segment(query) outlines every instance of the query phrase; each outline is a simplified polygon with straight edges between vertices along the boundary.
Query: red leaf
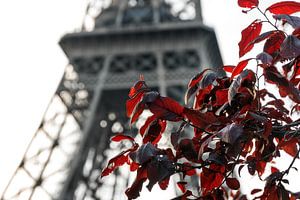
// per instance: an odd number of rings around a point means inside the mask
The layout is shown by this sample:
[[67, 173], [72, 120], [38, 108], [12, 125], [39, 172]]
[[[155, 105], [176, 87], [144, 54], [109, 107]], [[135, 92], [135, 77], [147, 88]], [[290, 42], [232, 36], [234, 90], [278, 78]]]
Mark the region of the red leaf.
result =
[[177, 185], [182, 192], [185, 193], [186, 191], [185, 185], [188, 183], [184, 181], [179, 181], [181, 182], [177, 182]]
[[275, 167], [272, 166], [271, 169], [271, 173], [279, 172], [279, 170]]
[[139, 117], [141, 115], [145, 108], [146, 103], [149, 103], [147, 104], [154, 102], [158, 97], [159, 99], [160, 95], [158, 92], [152, 91], [144, 94], [143, 97], [134, 108], [134, 109], [131, 115], [131, 124], [135, 122]]
[[298, 38], [300, 38], [300, 27], [296, 28], [292, 33], [292, 35], [294, 35]]
[[239, 74], [239, 75], [231, 84], [228, 91], [228, 99], [229, 105], [231, 105], [233, 100], [234, 100], [235, 95], [237, 94], [239, 89], [241, 86], [242, 82], [246, 79], [251, 81], [255, 81], [255, 77], [254, 73], [250, 70], [244, 70], [243, 72]]
[[169, 179], [169, 177], [159, 182], [159, 185], [162, 190], [166, 190], [169, 184], [170, 177]]
[[154, 115], [150, 116], [149, 116], [142, 127], [140, 129], [140, 133], [143, 137], [144, 134], [152, 123], [153, 123], [154, 120], [156, 120], [156, 116]]
[[228, 102], [228, 89], [219, 89], [221, 90], [217, 90], [216, 93], [216, 101], [214, 105], [215, 106], [219, 106], [223, 105]]
[[101, 178], [108, 175], [112, 172], [118, 167], [123, 165], [124, 164], [128, 161], [128, 156], [125, 156], [123, 151], [122, 153], [111, 159], [108, 164], [106, 168], [104, 168], [101, 174]]
[[135, 171], [139, 168], [139, 164], [135, 162], [132, 161], [130, 165], [130, 171]]
[[295, 157], [297, 154], [297, 148], [298, 140], [297, 138], [293, 138], [287, 141], [281, 141], [278, 145], [279, 148], [283, 150], [287, 153], [293, 157]]
[[147, 179], [147, 169], [144, 165], [144, 167], [139, 168], [137, 172], [137, 175], [133, 183], [125, 192], [126, 196], [127, 194], [128, 199], [135, 199], [140, 196], [140, 191], [142, 190], [143, 184]]
[[277, 30], [275, 31], [274, 29], [273, 31], [269, 31], [261, 34], [252, 41], [251, 42], [250, 44], [255, 44], [260, 42], [270, 37], [274, 34], [278, 32]]
[[[177, 153], [180, 154], [181, 154], [188, 160], [195, 162], [197, 161], [198, 155], [194, 145], [192, 141], [192, 140], [185, 138], [187, 139], [184, 139], [180, 140], [177, 150]], [[188, 172], [190, 169], [190, 165], [189, 163], [185, 163], [185, 168], [184, 166], [183, 171], [186, 173], [190, 173]], [[192, 171], [191, 173], [193, 173]]]
[[108, 175], [118, 167], [121, 166], [126, 163], [130, 163], [128, 161], [128, 153], [136, 151], [136, 150], [138, 147], [137, 143], [136, 145], [135, 143], [131, 148], [124, 151], [123, 151], [116, 156], [109, 160], [109, 161], [106, 168], [104, 168], [101, 174], [101, 178]]
[[237, 66], [233, 69], [231, 77], [231, 81], [236, 75], [239, 75], [244, 69], [247, 65], [250, 59], [245, 59], [247, 60], [240, 61]]
[[168, 97], [160, 97], [153, 101], [153, 102], [148, 104], [148, 107], [150, 110], [157, 118], [170, 121], [179, 121], [183, 119], [182, 113], [183, 114], [184, 107], [181, 105], [176, 101]]
[[240, 165], [238, 169], [239, 178], [240, 176], [241, 178], [241, 172], [242, 168], [246, 165]]
[[118, 141], [127, 140], [134, 141], [134, 137], [133, 139], [131, 136], [120, 134], [116, 135], [111, 138], [111, 141], [120, 142]]
[[250, 8], [257, 7], [259, 3], [258, 0], [238, 0], [238, 5], [243, 8]]
[[217, 122], [217, 118], [215, 117], [213, 113], [209, 112], [205, 113], [201, 113], [200, 111], [192, 110], [194, 109], [184, 108], [184, 115], [192, 124], [196, 126], [204, 129], [208, 126]]
[[240, 184], [238, 180], [235, 178], [227, 178], [226, 181], [227, 186], [231, 189], [234, 190], [238, 190], [240, 188]]
[[144, 94], [144, 92], [141, 92], [137, 94], [132, 98], [126, 101], [126, 105], [127, 115], [129, 117], [131, 117], [132, 114], [138, 104], [142, 99]]
[[144, 110], [145, 108], [145, 104], [143, 102], [139, 102], [136, 106], [133, 112], [131, 117], [130, 124], [133, 124], [136, 120], [137, 122], [137, 120]]
[[300, 11], [300, 4], [299, 2], [291, 1], [282, 1], [284, 2], [279, 2], [272, 5], [265, 10], [269, 10], [272, 14], [292, 14]]
[[[190, 163], [186, 162], [183, 163], [183, 167], [182, 169], [184, 173], [184, 175], [192, 176], [196, 174], [196, 170], [192, 168], [192, 165]], [[192, 145], [191, 149], [192, 148], [195, 153], [194, 148], [192, 143], [191, 147]], [[186, 141], [190, 141], [192, 140], [184, 139]], [[187, 151], [191, 151], [190, 149]], [[195, 156], [197, 157], [197, 153]], [[186, 153], [185, 151], [184, 153]]]
[[[203, 80], [205, 75], [206, 77], [208, 71], [211, 71], [211, 69], [206, 69], [204, 70], [200, 73], [199, 73], [191, 79], [188, 85], [188, 88], [185, 95], [185, 104], [188, 104], [189, 98], [196, 92], [199, 87], [199, 83]], [[209, 83], [205, 83], [206, 85]], [[210, 72], [209, 74], [211, 74]], [[206, 82], [208, 82], [207, 80]]]
[[258, 37], [261, 31], [262, 26], [262, 22], [260, 21], [256, 20], [253, 22], [246, 28], [242, 31], [242, 37], [240, 42], [239, 43], [239, 57], [241, 57], [244, 55], [252, 49], [254, 45], [252, 44], [250, 44], [254, 39]]
[[[211, 165], [209, 169], [205, 167], [202, 168], [202, 172], [200, 175], [200, 180], [201, 178], [200, 184], [201, 182], [201, 188], [204, 196], [205, 195], [211, 191], [215, 188], [219, 186], [222, 182], [224, 178], [224, 177], [221, 173], [217, 172], [219, 169], [220, 168], [215, 166], [217, 165]], [[216, 172], [213, 172], [214, 171]]]
[[236, 66], [230, 65], [226, 65], [228, 66], [223, 66], [223, 70], [226, 72], [232, 73], [232, 72]]
[[277, 32], [270, 36], [269, 40], [268, 38], [264, 45], [264, 52], [268, 53], [268, 54], [272, 55], [278, 51], [279, 51], [281, 45], [285, 38], [285, 34], [281, 31], [277, 31]]
[[286, 78], [279, 73], [275, 67], [269, 67], [265, 69], [264, 72], [265, 77], [268, 82], [274, 84], [274, 83], [279, 87], [279, 91], [281, 96], [284, 97], [287, 95], [295, 102], [298, 103], [300, 103], [300, 95], [299, 90], [292, 85]]
[[166, 121], [162, 120], [156, 120], [152, 122], [147, 130], [144, 135], [143, 139], [143, 143], [151, 142], [152, 144], [156, 144], [158, 143], [160, 139], [162, 134], [164, 131], [166, 127]]
[[251, 191], [251, 195], [253, 195], [263, 190], [261, 189], [254, 189]]
[[272, 131], [272, 122], [269, 120], [267, 120], [264, 124], [264, 133], [263, 134], [265, 138], [268, 138], [269, 134], [270, 135]]
[[129, 97], [132, 98], [137, 94], [142, 91], [148, 90], [148, 88], [144, 80], [144, 78], [142, 74], [140, 77], [140, 80], [135, 83], [133, 87], [132, 86], [129, 93]]

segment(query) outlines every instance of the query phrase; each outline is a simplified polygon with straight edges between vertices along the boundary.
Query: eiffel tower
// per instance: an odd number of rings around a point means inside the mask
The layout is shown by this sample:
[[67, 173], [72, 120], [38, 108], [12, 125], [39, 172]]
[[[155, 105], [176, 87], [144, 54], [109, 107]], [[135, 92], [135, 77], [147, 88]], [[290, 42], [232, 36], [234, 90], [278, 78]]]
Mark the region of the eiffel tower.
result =
[[140, 74], [144, 75], [147, 85], [159, 91], [162, 95], [166, 95], [182, 102], [182, 95], [190, 79], [205, 66], [223, 66], [214, 30], [203, 25], [200, 0], [167, 1], [163, 0], [92, 0], [87, 7], [87, 13], [95, 10], [99, 12], [94, 21], [94, 29], [90, 31], [84, 30], [64, 35], [59, 43], [69, 60], [69, 64], [66, 69], [60, 84], [45, 113], [40, 126], [34, 135], [19, 165], [4, 191], [1, 200], [19, 199], [30, 200], [44, 200], [51, 199], [68, 200], [105, 199], [109, 200], [124, 199], [123, 193], [129, 182], [128, 170], [119, 170], [108, 179], [100, 180], [99, 176], [109, 157], [116, 154], [121, 147], [109, 142], [110, 137], [117, 132], [136, 135], [135, 128], [129, 131], [128, 122], [125, 111], [125, 103], [129, 89], [138, 78]]

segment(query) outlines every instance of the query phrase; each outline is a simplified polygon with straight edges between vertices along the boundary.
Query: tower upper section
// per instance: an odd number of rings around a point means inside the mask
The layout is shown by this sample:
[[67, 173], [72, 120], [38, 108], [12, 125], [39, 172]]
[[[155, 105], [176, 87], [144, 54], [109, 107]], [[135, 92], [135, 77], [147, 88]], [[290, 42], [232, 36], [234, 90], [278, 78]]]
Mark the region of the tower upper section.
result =
[[155, 25], [163, 23], [180, 22], [193, 20], [202, 21], [200, 4], [200, 0], [159, 0], [112, 0], [109, 6], [101, 11], [99, 15], [95, 18], [95, 29], [99, 28], [108, 27], [140, 26], [147, 25]]

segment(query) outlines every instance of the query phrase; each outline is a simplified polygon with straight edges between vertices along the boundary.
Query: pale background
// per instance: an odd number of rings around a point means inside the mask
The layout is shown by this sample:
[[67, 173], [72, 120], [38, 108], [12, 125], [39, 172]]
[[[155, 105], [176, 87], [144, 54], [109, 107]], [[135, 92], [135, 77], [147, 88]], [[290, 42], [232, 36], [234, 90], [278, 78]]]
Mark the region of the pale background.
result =
[[[65, 56], [58, 45], [58, 39], [67, 32], [71, 32], [81, 26], [87, 1], [83, 0], [53, 0], [49, 1], [43, 0], [16, 0], [14, 1], [1, 1], [0, 4], [0, 81], [0, 91], [1, 95], [0, 102], [0, 196], [8, 180], [17, 166], [30, 139], [37, 128], [44, 112], [61, 79], [67, 60]], [[247, 14], [243, 14], [237, 4], [237, 0], [202, 0], [202, 7], [204, 20], [205, 24], [214, 28], [216, 32], [224, 63], [227, 64], [236, 64], [238, 61], [238, 43], [240, 39], [240, 31], [253, 21], [257, 12]], [[267, 2], [273, 3], [276, 1], [272, 0]]]

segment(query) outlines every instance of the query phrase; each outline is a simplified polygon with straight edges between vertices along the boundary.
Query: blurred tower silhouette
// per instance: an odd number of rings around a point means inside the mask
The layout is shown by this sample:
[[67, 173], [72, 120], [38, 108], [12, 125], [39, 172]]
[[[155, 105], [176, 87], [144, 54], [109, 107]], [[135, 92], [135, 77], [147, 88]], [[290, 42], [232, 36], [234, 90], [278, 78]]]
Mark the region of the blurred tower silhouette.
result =
[[[57, 199], [61, 200], [86, 199], [124, 199], [123, 192], [128, 185], [128, 170], [119, 170], [108, 179], [100, 180], [99, 176], [109, 157], [115, 154], [120, 147], [110, 143], [109, 138], [117, 132], [135, 135], [134, 128], [129, 132], [128, 121], [125, 111], [125, 103], [129, 89], [138, 78], [140, 74], [144, 75], [147, 85], [160, 91], [161, 95], [166, 95], [182, 102], [182, 97], [188, 82], [196, 73], [203, 69], [202, 66], [222, 66], [221, 58], [214, 31], [203, 24], [199, 0], [174, 1], [154, 0], [113, 0], [107, 3], [100, 0], [94, 0], [89, 5], [86, 11], [97, 10], [101, 13], [95, 18], [95, 25], [92, 31], [83, 30], [79, 32], [67, 34], [61, 38], [60, 44], [70, 62], [63, 78], [37, 132], [27, 150], [22, 161], [4, 192], [2, 199]], [[20, 174], [29, 182], [24, 186], [17, 186]], [[47, 144], [36, 142], [41, 135], [48, 140]], [[55, 110], [59, 104], [59, 111]], [[35, 143], [40, 144], [34, 148]]]

